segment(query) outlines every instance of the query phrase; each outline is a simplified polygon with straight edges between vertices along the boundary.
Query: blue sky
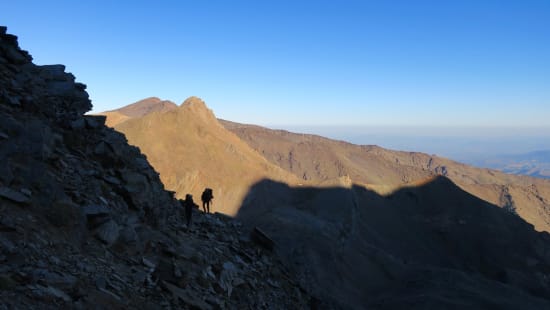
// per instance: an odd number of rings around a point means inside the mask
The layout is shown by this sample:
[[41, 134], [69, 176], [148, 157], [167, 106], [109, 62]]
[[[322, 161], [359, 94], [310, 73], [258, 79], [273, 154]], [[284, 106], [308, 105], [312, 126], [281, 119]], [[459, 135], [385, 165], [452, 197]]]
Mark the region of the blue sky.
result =
[[278, 125], [413, 126], [550, 127], [550, 0], [406, 1], [85, 1], [0, 1], [0, 24], [8, 26], [8, 32], [18, 35], [21, 47], [29, 50], [38, 64], [63, 63], [79, 80], [87, 85], [96, 112], [113, 109], [152, 95], [180, 103], [188, 96], [195, 95], [203, 98], [219, 117], [239, 122]]

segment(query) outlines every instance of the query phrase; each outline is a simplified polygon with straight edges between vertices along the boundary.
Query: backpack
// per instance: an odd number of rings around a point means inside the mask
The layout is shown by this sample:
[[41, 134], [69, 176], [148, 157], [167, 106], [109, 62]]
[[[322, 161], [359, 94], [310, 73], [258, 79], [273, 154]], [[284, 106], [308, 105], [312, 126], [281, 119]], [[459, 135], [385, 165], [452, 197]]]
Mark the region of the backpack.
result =
[[204, 192], [202, 194], [201, 199], [204, 201], [210, 201], [213, 197], [213, 190], [210, 188], [205, 188]]

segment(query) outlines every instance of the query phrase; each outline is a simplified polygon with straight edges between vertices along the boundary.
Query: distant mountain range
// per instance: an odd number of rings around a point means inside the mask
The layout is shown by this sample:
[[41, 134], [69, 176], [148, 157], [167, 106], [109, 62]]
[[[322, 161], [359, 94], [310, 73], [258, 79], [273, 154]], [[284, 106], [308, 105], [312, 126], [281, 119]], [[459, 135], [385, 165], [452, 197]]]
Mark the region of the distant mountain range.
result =
[[[161, 99], [148, 99], [120, 109], [103, 113], [115, 129], [125, 134], [129, 142], [139, 147], [156, 170], [164, 184], [180, 198], [189, 192], [199, 198], [203, 187], [214, 188], [214, 210], [234, 216], [249, 228], [260, 227], [275, 243], [277, 252], [298, 279], [300, 286], [330, 308], [375, 308], [388, 309], [408, 307], [413, 309], [438, 308], [544, 308], [550, 304], [545, 296], [550, 290], [550, 282], [540, 275], [550, 263], [550, 180], [507, 174], [496, 170], [477, 168], [440, 157], [414, 152], [391, 151], [374, 145], [356, 145], [312, 135], [294, 133], [216, 119], [212, 111], [198, 97], [190, 97], [179, 106], [157, 107]], [[141, 111], [132, 116], [126, 111]]]
[[521, 154], [511, 154], [489, 157], [489, 158], [473, 161], [471, 163], [477, 166], [486, 167], [500, 170], [506, 173], [521, 175], [525, 175], [542, 178], [550, 178], [550, 150], [542, 150]]

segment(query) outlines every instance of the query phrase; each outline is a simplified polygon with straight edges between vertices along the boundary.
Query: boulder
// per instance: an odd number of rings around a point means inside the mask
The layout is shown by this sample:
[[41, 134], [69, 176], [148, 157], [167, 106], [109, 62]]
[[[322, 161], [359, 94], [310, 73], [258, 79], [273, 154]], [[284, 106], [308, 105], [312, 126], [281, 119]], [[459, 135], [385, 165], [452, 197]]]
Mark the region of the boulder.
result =
[[79, 119], [73, 120], [70, 124], [70, 128], [74, 130], [81, 130], [85, 128], [85, 122], [83, 118], [77, 118]]
[[254, 227], [254, 228], [251, 232], [251, 240], [263, 247], [269, 250], [273, 250], [275, 244], [273, 240], [264, 232], [259, 228], [258, 227]]
[[97, 129], [102, 127], [103, 126], [104, 126], [106, 120], [106, 116], [98, 115], [85, 115], [84, 117], [86, 124], [87, 128], [93, 129]]
[[19, 191], [14, 190], [8, 187], [0, 187], [0, 197], [11, 201], [20, 204], [28, 204], [30, 201], [29, 197]]
[[96, 228], [95, 232], [95, 236], [100, 240], [109, 246], [115, 243], [119, 237], [119, 227], [117, 223], [112, 220], [110, 220]]
[[60, 64], [56, 64], [54, 65], [44, 65], [40, 66], [41, 72], [41, 76], [45, 79], [62, 81], [66, 81], [65, 66]]

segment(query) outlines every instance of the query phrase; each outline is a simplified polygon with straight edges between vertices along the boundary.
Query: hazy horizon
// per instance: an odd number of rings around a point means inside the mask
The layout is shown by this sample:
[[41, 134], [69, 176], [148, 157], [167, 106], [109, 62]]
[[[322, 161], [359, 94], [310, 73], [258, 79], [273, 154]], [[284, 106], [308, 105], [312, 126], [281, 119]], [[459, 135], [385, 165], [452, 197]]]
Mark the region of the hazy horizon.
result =
[[298, 133], [314, 134], [361, 145], [377, 145], [385, 148], [402, 151], [419, 152], [436, 155], [471, 164], [475, 163], [480, 160], [505, 155], [516, 155], [539, 151], [550, 150], [550, 126], [546, 127], [479, 127], [437, 126], [309, 126], [287, 125], [261, 125], [269, 128], [286, 130]]

